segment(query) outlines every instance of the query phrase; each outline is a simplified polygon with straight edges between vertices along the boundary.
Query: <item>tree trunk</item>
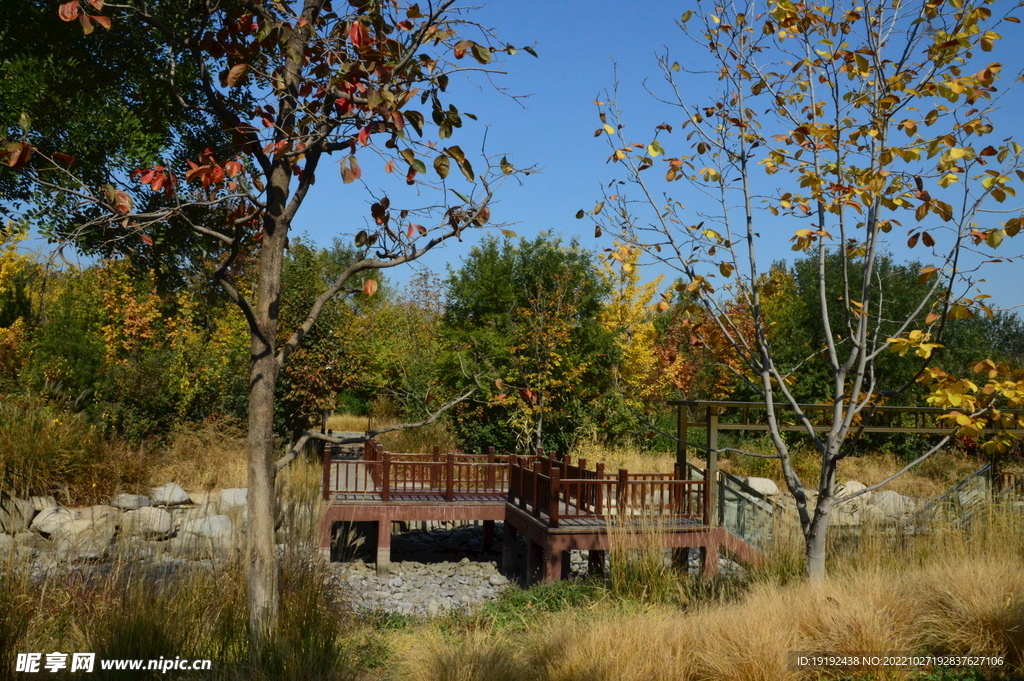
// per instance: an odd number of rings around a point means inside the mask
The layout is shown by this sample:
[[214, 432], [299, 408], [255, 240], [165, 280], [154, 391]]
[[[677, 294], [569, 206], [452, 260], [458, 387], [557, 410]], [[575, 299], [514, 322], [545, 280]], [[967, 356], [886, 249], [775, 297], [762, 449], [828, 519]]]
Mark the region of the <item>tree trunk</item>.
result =
[[277, 630], [279, 610], [279, 579], [275, 537], [276, 501], [275, 489], [274, 410], [275, 386], [280, 371], [275, 352], [285, 243], [287, 239], [287, 225], [281, 223], [280, 217], [286, 202], [289, 173], [279, 165], [271, 175], [268, 190], [267, 213], [263, 220], [264, 232], [258, 270], [258, 286], [255, 316], [256, 328], [252, 329], [248, 437], [248, 555], [247, 594], [250, 632], [251, 660], [259, 661], [267, 645], [272, 643]]
[[826, 498], [819, 500], [811, 523], [805, 536], [806, 562], [807, 575], [810, 582], [819, 583], [824, 581], [826, 574], [826, 549], [832, 499]]
[[274, 521], [276, 514], [273, 426], [274, 406], [274, 391], [277, 375], [277, 365], [273, 353], [265, 352], [260, 356], [254, 356], [252, 361], [248, 431], [248, 557], [247, 588], [250, 632], [255, 654], [272, 640], [276, 629], [279, 607], [278, 564], [276, 549]]

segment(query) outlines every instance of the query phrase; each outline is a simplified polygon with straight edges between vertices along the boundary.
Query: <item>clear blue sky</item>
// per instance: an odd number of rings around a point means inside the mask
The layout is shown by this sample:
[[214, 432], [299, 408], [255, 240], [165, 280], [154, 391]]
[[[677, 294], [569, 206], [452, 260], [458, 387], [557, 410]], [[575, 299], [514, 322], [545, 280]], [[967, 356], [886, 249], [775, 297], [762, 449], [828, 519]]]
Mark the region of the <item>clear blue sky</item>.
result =
[[[479, 150], [482, 133], [486, 126], [488, 153], [505, 153], [516, 166], [540, 165], [543, 171], [525, 179], [523, 186], [505, 185], [493, 212], [495, 220], [518, 223], [511, 228], [521, 236], [531, 237], [544, 230], [579, 239], [586, 248], [601, 249], [611, 246], [611, 236], [595, 239], [591, 223], [573, 218], [578, 208], [591, 209], [600, 197], [600, 184], [616, 177], [615, 169], [604, 162], [609, 151], [604, 140], [592, 136], [599, 123], [593, 101], [615, 82], [613, 63], [621, 86], [619, 100], [642, 141], [659, 121], [678, 125], [678, 115], [652, 101], [641, 85], [646, 77], [656, 84], [659, 79], [655, 55], [668, 47], [674, 59], [689, 64], [702, 58], [701, 50], [686, 40], [674, 22], [691, 3], [658, 0], [638, 3], [604, 0], [583, 3], [559, 1], [519, 0], [515, 2], [491, 2], [473, 15], [479, 22], [495, 29], [503, 40], [519, 47], [536, 44], [539, 60], [522, 52], [500, 64], [508, 73], [495, 80], [511, 93], [530, 96], [519, 103], [495, 93], [479, 76], [450, 87], [451, 101], [480, 117], [478, 122], [468, 121], [452, 140], [468, 151]], [[363, 227], [369, 204], [367, 193], [354, 185], [343, 186], [334, 170], [329, 170], [312, 193], [295, 225], [297, 230], [326, 246], [337, 233], [353, 234]], [[1024, 305], [1024, 288], [1019, 284], [1020, 262], [987, 266], [984, 288], [1000, 306]], [[442, 275], [449, 264], [456, 265], [481, 235], [467, 234], [465, 243], [448, 244], [422, 259], [425, 265]], [[766, 266], [771, 260], [791, 258], [789, 226], [785, 235], [766, 236], [759, 247]], [[395, 196], [411, 201], [400, 178], [365, 169], [373, 160], [363, 161], [364, 175], [370, 185], [380, 182]], [[902, 245], [907, 236], [895, 234], [893, 251], [898, 258], [924, 257], [920, 249], [912, 254]], [[1007, 72], [1013, 72], [1014, 55], [997, 53], [992, 57], [1007, 62]], [[406, 280], [409, 268], [389, 272], [394, 281]], [[1010, 244], [1013, 252], [1022, 252], [1021, 244]]]

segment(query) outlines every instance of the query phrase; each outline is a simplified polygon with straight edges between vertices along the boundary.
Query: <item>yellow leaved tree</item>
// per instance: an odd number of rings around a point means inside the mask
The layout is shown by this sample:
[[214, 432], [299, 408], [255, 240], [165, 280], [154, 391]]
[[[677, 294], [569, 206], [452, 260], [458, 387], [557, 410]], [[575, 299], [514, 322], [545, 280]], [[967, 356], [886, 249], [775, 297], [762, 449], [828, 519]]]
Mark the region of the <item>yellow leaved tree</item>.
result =
[[[836, 472], [858, 438], [857, 423], [873, 406], [914, 386], [914, 380], [898, 383], [877, 368], [879, 357], [894, 351], [919, 364], [919, 381], [932, 384], [931, 403], [953, 409], [949, 418], [962, 429], [975, 429], [992, 420], [1010, 425], [998, 408], [1018, 404], [1019, 378], [993, 361], [975, 368], [987, 378], [983, 385], [926, 366], [937, 363], [946, 325], [978, 313], [991, 314], [986, 296], [974, 292], [981, 260], [1021, 230], [1021, 208], [1010, 205], [1024, 176], [1024, 148], [997, 127], [1001, 97], [1021, 77], [1020, 67], [986, 60], [1004, 30], [1015, 30], [1017, 3], [965, 0], [873, 0], [820, 4], [775, 0], [742, 4], [711, 0], [686, 11], [678, 22], [690, 47], [682, 64], [665, 52], [658, 60], [666, 86], [655, 94], [670, 116], [643, 137], [626, 125], [615, 89], [598, 105], [601, 124], [595, 134], [607, 141], [621, 180], [591, 214], [597, 225], [676, 274], [724, 342], [705, 349], [736, 363], [737, 373], [764, 402], [771, 440], [796, 507], [805, 542], [807, 573], [812, 580], [824, 580], [826, 542], [833, 509], [856, 495], [836, 496]], [[823, 357], [828, 369], [830, 428], [818, 431], [789, 388], [803, 361], [781, 362], [766, 305], [764, 246], [786, 241], [817, 263], [817, 296], [824, 333], [820, 347], [805, 347], [807, 357]], [[884, 319], [879, 267], [896, 235], [910, 248], [923, 249], [922, 288], [903, 319]], [[805, 482], [795, 471], [779, 425], [782, 418], [801, 424], [821, 457], [818, 479]], [[921, 462], [956, 434], [951, 433], [914, 459]], [[842, 295], [829, 295], [826, 283], [838, 277]], [[692, 197], [697, 205], [687, 208], [682, 197]]]

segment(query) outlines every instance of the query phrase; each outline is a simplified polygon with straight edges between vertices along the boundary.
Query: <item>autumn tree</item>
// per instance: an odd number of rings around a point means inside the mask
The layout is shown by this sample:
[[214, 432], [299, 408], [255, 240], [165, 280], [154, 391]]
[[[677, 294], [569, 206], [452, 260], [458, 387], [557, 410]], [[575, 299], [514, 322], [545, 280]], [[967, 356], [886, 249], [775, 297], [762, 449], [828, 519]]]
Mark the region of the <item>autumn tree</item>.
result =
[[[995, 361], [977, 365], [983, 380], [973, 382], [932, 365], [950, 321], [990, 312], [986, 296], [973, 292], [978, 262], [1021, 229], [1021, 212], [1010, 205], [1023, 174], [1022, 147], [997, 129], [1000, 79], [1016, 82], [1019, 70], [983, 59], [1016, 20], [1016, 5], [972, 0], [888, 1], [815, 5], [784, 0], [738, 4], [714, 0], [684, 12], [679, 28], [706, 57], [676, 61], [666, 52], [659, 61], [666, 85], [657, 94], [669, 117], [646, 136], [627, 127], [614, 91], [599, 105], [603, 134], [624, 180], [594, 218], [626, 244], [643, 248], [650, 259], [674, 270], [726, 343], [718, 350], [735, 358], [749, 387], [765, 404], [770, 435], [790, 493], [794, 496], [805, 541], [808, 576], [816, 582], [825, 578], [825, 544], [834, 507], [856, 496], [835, 496], [836, 468], [857, 441], [859, 423], [875, 406], [907, 389], [913, 382], [891, 382], [878, 368], [881, 357], [894, 350], [916, 365], [912, 375], [931, 386], [929, 403], [951, 408], [951, 425], [975, 434], [983, 424], [1005, 429], [1018, 423], [1000, 408], [1020, 406], [1019, 379]], [[789, 386], [802, 362], [783, 365], [765, 314], [764, 241], [788, 240], [795, 251], [814, 257], [817, 318], [824, 327], [820, 347], [807, 347], [806, 356], [821, 356], [829, 369], [830, 428], [817, 433]], [[920, 251], [923, 290], [913, 293], [902, 318], [880, 334], [884, 307], [878, 277], [887, 238], [898, 238]], [[795, 472], [779, 419], [797, 419], [821, 455], [820, 478], [806, 482]], [[828, 296], [827, 264], [834, 256], [840, 264], [841, 296]], [[935, 452], [953, 436], [952, 432], [914, 458], [911, 466]], [[679, 182], [701, 199], [684, 208]], [[738, 301], [750, 325], [730, 311], [725, 300]], [[1005, 433], [994, 446], [1006, 446]]]
[[452, 376], [464, 373], [489, 379], [483, 394], [457, 408], [454, 419], [455, 430], [467, 446], [476, 450], [489, 445], [510, 449], [533, 446], [566, 451], [591, 416], [594, 402], [610, 389], [609, 370], [617, 354], [612, 333], [601, 327], [597, 320], [608, 291], [595, 266], [593, 255], [574, 242], [567, 244], [543, 234], [534, 240], [488, 239], [472, 251], [459, 269], [452, 272], [448, 280], [446, 323], [453, 354], [450, 358]]
[[[254, 655], [273, 639], [279, 611], [278, 563], [274, 538], [276, 472], [295, 452], [279, 460], [274, 444], [275, 391], [282, 368], [300, 347], [331, 300], [338, 295], [373, 295], [377, 284], [372, 278], [356, 289], [352, 277], [413, 261], [443, 242], [489, 222], [494, 183], [517, 172], [505, 157], [474, 162], [459, 146], [447, 142], [468, 116], [446, 100], [465, 70], [492, 76], [496, 53], [515, 53], [448, 0], [427, 6], [404, 3], [355, 2], [337, 9], [327, 0], [275, 3], [260, 0], [127, 2], [108, 6], [101, 0], [69, 0], [59, 5], [59, 18], [82, 26], [85, 42], [109, 31], [145, 29], [139, 52], [162, 61], [157, 79], [173, 92], [166, 112], [194, 111], [209, 115], [234, 143], [232, 149], [216, 145], [180, 164], [168, 153], [165, 160], [100, 185], [74, 175], [74, 159], [62, 151], [41, 149], [26, 132], [7, 132], [3, 160], [27, 182], [70, 196], [68, 239], [128, 244], [140, 251], [156, 246], [153, 234], [166, 224], [202, 239], [203, 249], [220, 260], [212, 277], [245, 317], [249, 334], [248, 457], [248, 607]], [[440, 190], [428, 205], [395, 206], [386, 192], [374, 190], [367, 213], [346, 208], [339, 230], [351, 234], [362, 254], [314, 297], [300, 324], [280, 334], [282, 272], [293, 222], [331, 157], [337, 158], [345, 185], [360, 181], [363, 164], [373, 162], [413, 186]], [[238, 271], [253, 272], [251, 290], [237, 277]], [[187, 73], [196, 87], [178, 87], [178, 78]]]

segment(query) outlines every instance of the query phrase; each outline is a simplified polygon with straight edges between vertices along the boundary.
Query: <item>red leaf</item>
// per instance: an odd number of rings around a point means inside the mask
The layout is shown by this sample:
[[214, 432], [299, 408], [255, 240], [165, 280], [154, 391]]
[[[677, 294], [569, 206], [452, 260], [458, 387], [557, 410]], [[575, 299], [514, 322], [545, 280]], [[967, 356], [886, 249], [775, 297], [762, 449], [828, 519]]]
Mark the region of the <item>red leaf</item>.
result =
[[372, 279], [370, 279], [365, 282], [363, 289], [367, 296], [373, 296], [378, 289], [378, 285], [376, 281]]
[[7, 161], [8, 166], [14, 168], [19, 168], [25, 165], [28, 161], [34, 149], [32, 146], [24, 142], [11, 143], [6, 146], [6, 151], [9, 155]]
[[110, 18], [105, 16], [94, 16], [93, 18], [95, 22], [104, 28], [108, 30], [111, 28], [112, 23]]
[[122, 214], [126, 214], [132, 211], [133, 203], [129, 195], [120, 190], [115, 190], [114, 195], [113, 208], [115, 212]]
[[360, 50], [370, 42], [369, 34], [365, 25], [358, 21], [354, 21], [350, 29], [349, 36], [350, 41], [357, 50]]
[[153, 245], [153, 241], [151, 237], [145, 234], [140, 234], [140, 237], [143, 242], [148, 245], [151, 246]]
[[224, 168], [227, 173], [229, 177], [234, 177], [243, 171], [243, 167], [241, 163], [237, 161], [229, 161], [225, 164]]
[[80, 13], [78, 17], [83, 29], [83, 34], [88, 35], [92, 33], [95, 27], [92, 20], [90, 16], [84, 13]]
[[93, 6], [97, 11], [102, 11], [104, 6], [104, 0], [88, 0], [89, 4]]
[[69, 166], [73, 164], [75, 160], [73, 156], [59, 152], [55, 152], [53, 156], [54, 160], [59, 162], [67, 166]]
[[71, 0], [61, 4], [58, 13], [60, 18], [65, 21], [72, 21], [77, 18], [80, 12], [79, 0]]
[[385, 165], [384, 169], [387, 173], [391, 173], [395, 170], [396, 165], [394, 161], [388, 161]]
[[358, 134], [358, 139], [359, 143], [366, 147], [369, 143], [370, 133], [369, 127], [364, 127]]

